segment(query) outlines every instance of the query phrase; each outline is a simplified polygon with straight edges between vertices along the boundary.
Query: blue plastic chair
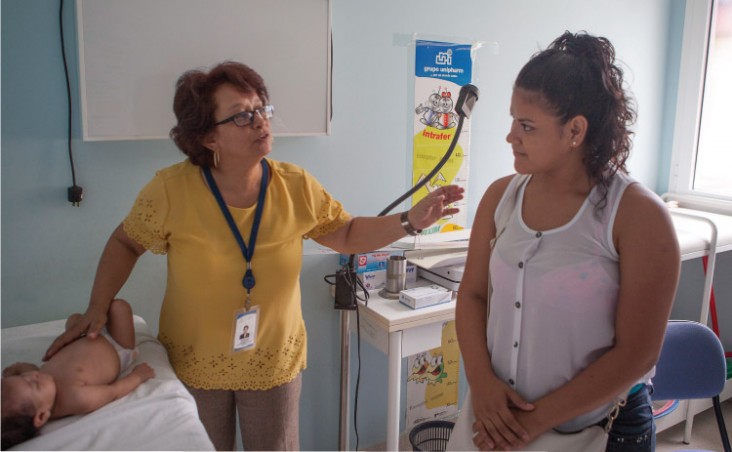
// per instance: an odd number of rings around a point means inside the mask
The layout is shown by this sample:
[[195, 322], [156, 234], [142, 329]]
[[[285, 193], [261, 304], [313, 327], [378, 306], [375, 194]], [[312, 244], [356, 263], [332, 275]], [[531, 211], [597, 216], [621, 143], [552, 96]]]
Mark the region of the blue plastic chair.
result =
[[680, 400], [712, 398], [716, 418], [725, 452], [731, 452], [729, 439], [721, 409], [719, 395], [724, 388], [726, 380], [726, 361], [722, 344], [712, 330], [701, 323], [690, 321], [669, 321], [667, 327], [661, 352], [656, 368], [656, 374], [653, 380], [652, 400]]

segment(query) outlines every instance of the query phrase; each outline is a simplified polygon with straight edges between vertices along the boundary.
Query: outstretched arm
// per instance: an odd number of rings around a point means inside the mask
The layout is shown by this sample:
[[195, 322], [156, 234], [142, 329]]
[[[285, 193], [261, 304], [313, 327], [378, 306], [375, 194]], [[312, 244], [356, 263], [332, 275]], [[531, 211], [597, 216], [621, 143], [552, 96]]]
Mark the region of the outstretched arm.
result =
[[[399, 213], [387, 216], [375, 217], [357, 217], [350, 220], [346, 225], [331, 233], [313, 239], [321, 244], [341, 253], [350, 254], [372, 251], [392, 243], [407, 234], [401, 224]], [[455, 185], [441, 187], [428, 195], [408, 211], [408, 221], [417, 230], [428, 227], [443, 217], [457, 213], [459, 209], [447, 206], [463, 198], [464, 189]]]

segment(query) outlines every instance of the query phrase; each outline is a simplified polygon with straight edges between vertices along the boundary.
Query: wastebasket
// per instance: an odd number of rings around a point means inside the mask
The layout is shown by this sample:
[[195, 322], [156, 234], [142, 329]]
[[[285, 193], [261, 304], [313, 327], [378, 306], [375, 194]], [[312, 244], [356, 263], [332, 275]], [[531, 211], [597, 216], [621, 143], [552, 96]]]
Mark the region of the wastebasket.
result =
[[409, 435], [409, 439], [414, 451], [424, 451], [441, 452], [445, 451], [452, 431], [454, 426], [454, 422], [438, 420], [436, 421], [429, 421], [419, 424], [412, 429]]

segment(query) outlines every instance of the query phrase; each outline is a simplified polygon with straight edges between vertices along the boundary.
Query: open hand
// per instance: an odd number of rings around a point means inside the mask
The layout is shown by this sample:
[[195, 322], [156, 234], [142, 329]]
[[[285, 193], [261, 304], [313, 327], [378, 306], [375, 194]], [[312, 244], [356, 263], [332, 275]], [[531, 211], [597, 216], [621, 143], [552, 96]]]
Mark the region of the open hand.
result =
[[453, 207], [448, 207], [453, 203], [463, 199], [464, 188], [455, 185], [449, 185], [438, 188], [430, 193], [409, 210], [408, 217], [410, 224], [416, 229], [423, 229], [429, 227], [438, 220], [446, 216], [458, 213], [460, 209]]
[[90, 307], [83, 315], [79, 315], [67, 322], [66, 331], [57, 337], [50, 346], [42, 359], [46, 361], [66, 345], [72, 342], [82, 336], [85, 335], [91, 338], [96, 338], [107, 322], [107, 311], [101, 312]]

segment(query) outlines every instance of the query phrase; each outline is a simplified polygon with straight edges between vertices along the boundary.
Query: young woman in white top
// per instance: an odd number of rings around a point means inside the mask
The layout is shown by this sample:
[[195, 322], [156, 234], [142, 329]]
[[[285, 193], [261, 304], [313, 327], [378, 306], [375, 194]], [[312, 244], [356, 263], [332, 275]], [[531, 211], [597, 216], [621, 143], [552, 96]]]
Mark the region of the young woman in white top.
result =
[[475, 418], [473, 443], [482, 450], [517, 449], [551, 428], [570, 433], [603, 422], [616, 396], [630, 389], [627, 403], [611, 428], [607, 450], [654, 450], [655, 435], [648, 387], [659, 352], [678, 281], [680, 262], [678, 244], [669, 214], [658, 196], [629, 177], [625, 165], [631, 146], [631, 126], [636, 116], [629, 94], [624, 90], [622, 70], [616, 65], [614, 48], [606, 38], [566, 32], [524, 66], [515, 82], [510, 109], [513, 120], [507, 140], [512, 146], [516, 173], [492, 182], [481, 200], [474, 221], [466, 266], [457, 301], [457, 332], [466, 371]]

